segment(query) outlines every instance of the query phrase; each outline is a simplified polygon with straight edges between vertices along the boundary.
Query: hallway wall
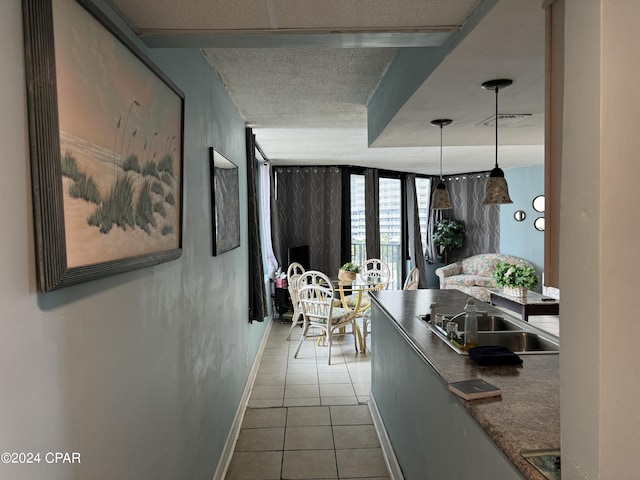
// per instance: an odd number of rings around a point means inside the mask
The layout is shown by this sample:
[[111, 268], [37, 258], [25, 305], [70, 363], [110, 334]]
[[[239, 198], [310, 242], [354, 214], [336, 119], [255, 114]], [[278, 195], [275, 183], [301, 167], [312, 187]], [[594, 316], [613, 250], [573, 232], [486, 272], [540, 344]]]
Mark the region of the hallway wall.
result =
[[[131, 479], [211, 479], [215, 469], [266, 326], [262, 323], [247, 323], [247, 239], [246, 164], [244, 123], [214, 72], [197, 50], [148, 50], [135, 41], [185, 94], [184, 241], [181, 259], [44, 294], [36, 293], [35, 260], [23, 50], [21, 0], [7, 0], [0, 3], [0, 92], [3, 171], [0, 180], [1, 224], [0, 253], [0, 450], [11, 452], [79, 452], [82, 463], [73, 465], [10, 465], [0, 464], [0, 478], [16, 480]], [[208, 146], [214, 146], [240, 167], [241, 247], [216, 258], [211, 255], [211, 221]], [[122, 29], [126, 28], [112, 11], [110, 16]], [[99, 0], [100, 7], [108, 12], [107, 3]]]

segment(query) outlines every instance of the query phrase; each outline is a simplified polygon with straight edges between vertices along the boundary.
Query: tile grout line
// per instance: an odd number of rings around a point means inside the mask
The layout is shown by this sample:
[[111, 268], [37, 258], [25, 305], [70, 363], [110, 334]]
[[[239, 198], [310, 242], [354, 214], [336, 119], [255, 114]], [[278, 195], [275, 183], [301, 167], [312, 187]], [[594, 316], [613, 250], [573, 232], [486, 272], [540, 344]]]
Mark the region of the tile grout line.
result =
[[[314, 361], [303, 363], [297, 365], [308, 365], [309, 370], [315, 373], [316, 380], [315, 384], [317, 389], [320, 401], [319, 407], [327, 407], [329, 415], [329, 426], [331, 433], [333, 456], [335, 463], [335, 472], [336, 478], [340, 478], [336, 443], [333, 407], [342, 405], [331, 403], [323, 406], [320, 388], [320, 379], [321, 371], [319, 361], [322, 361], [319, 357], [318, 347], [314, 342], [313, 347], [313, 353]], [[281, 449], [282, 453], [280, 465], [280, 479], [283, 476], [285, 463], [284, 455], [287, 450], [285, 451], [289, 417], [290, 413], [289, 410], [291, 406], [285, 406], [284, 402], [286, 387], [296, 384], [290, 384], [288, 379], [289, 371], [289, 366], [297, 363], [290, 359], [292, 358], [292, 352], [290, 344], [286, 349], [287, 353], [285, 362], [284, 376], [284, 387], [282, 399], [282, 407], [286, 409], [284, 416], [284, 436]], [[347, 374], [348, 382], [352, 389], [355, 396], [356, 403], [343, 404], [346, 406], [359, 406], [366, 405], [366, 401], [363, 405], [355, 394], [354, 380], [354, 375], [361, 373], [361, 369], [355, 367], [359, 361], [359, 357], [352, 362], [350, 362], [345, 351], [346, 343], [339, 341], [334, 347], [339, 347], [340, 351], [341, 364], [344, 364], [344, 369]], [[296, 373], [303, 371], [308, 367], [303, 366], [302, 368], [297, 368]], [[323, 368], [322, 371], [329, 375], [333, 373]], [[336, 360], [339, 357], [335, 355]], [[304, 449], [294, 451], [303, 451]], [[299, 406], [304, 408], [304, 405]]]

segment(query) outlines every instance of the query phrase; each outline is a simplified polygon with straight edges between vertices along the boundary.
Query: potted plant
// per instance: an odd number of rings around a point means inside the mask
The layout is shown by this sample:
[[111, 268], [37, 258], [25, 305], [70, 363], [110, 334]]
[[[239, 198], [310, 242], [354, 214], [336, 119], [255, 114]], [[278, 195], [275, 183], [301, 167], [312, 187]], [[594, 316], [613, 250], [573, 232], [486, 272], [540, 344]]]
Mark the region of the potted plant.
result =
[[463, 244], [466, 230], [465, 225], [460, 221], [453, 219], [443, 219], [436, 223], [432, 237], [435, 244], [439, 247], [441, 256], [444, 256], [444, 261], [445, 265], [448, 264], [448, 254], [451, 250], [461, 248]]
[[350, 284], [356, 279], [356, 275], [360, 272], [360, 267], [351, 262], [346, 262], [339, 270], [338, 279], [346, 284]]
[[497, 285], [503, 289], [505, 294], [520, 297], [525, 297], [528, 290], [538, 285], [539, 279], [535, 272], [535, 268], [531, 265], [520, 263], [499, 262], [495, 268], [494, 275]]

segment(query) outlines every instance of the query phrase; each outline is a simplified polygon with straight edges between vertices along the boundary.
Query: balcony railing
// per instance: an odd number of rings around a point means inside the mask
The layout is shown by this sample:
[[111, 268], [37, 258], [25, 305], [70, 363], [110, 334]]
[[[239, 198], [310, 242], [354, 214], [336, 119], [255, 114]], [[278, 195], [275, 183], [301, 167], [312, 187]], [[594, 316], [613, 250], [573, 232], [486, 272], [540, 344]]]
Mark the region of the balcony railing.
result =
[[[381, 254], [380, 259], [388, 265], [391, 273], [391, 282], [388, 289], [401, 289], [402, 263], [401, 252], [401, 248], [400, 244], [381, 243], [380, 248]], [[351, 243], [351, 261], [357, 265], [362, 265], [367, 258], [366, 255], [366, 248], [365, 243]]]

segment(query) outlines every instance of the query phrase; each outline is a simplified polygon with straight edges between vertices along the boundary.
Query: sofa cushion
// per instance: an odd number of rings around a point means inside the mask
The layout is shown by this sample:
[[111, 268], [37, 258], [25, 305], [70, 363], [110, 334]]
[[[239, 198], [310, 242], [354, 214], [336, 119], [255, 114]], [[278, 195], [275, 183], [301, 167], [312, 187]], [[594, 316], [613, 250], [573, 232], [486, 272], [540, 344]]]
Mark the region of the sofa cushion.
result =
[[505, 261], [511, 263], [519, 263], [523, 262], [529, 264], [526, 260], [511, 255], [494, 253], [492, 254], [480, 254], [461, 260], [461, 273], [486, 277], [493, 277], [496, 265], [501, 261]]
[[482, 254], [480, 255], [476, 255], [462, 260], [462, 273], [487, 277], [492, 277], [497, 264], [502, 258], [497, 254]]
[[476, 282], [475, 285], [478, 286], [488, 288], [497, 288], [497, 284], [496, 280], [492, 277], [487, 277], [479, 276], [476, 278]]
[[485, 286], [484, 283], [486, 283], [487, 277], [483, 277], [476, 275], [470, 275], [462, 274], [460, 275], [455, 275], [447, 278], [447, 285], [458, 285], [475, 286], [479, 285], [481, 286]]

